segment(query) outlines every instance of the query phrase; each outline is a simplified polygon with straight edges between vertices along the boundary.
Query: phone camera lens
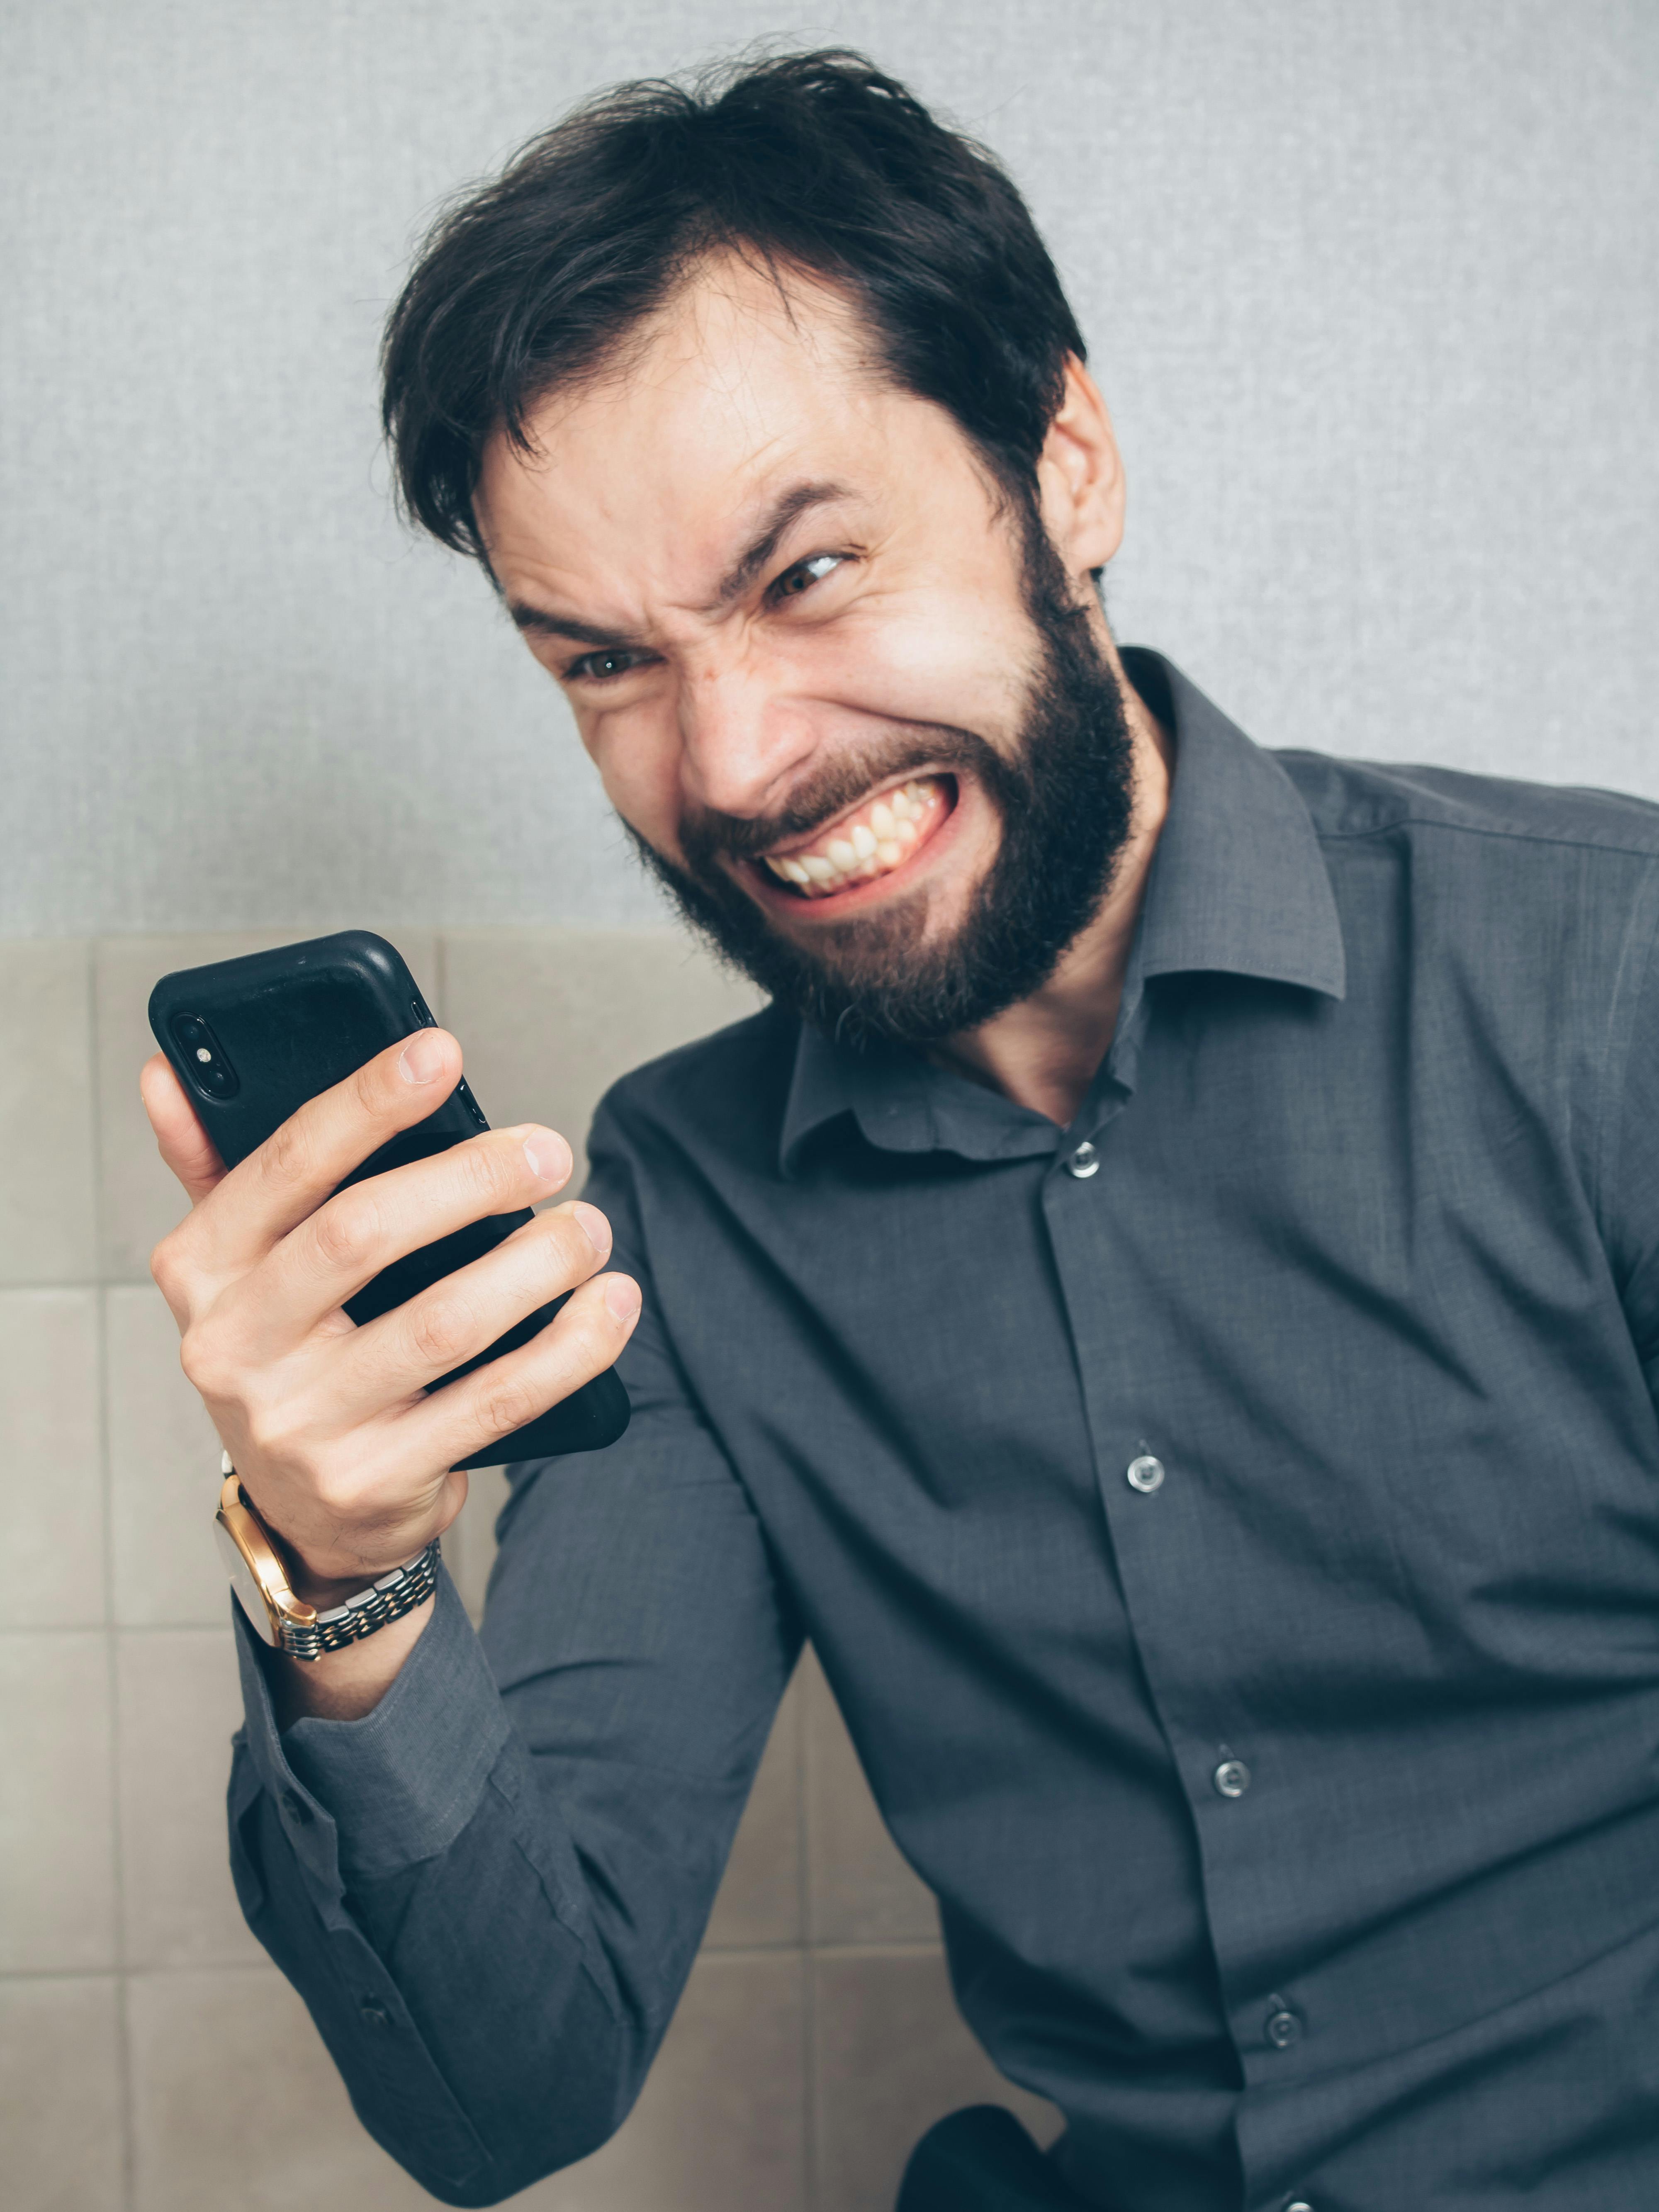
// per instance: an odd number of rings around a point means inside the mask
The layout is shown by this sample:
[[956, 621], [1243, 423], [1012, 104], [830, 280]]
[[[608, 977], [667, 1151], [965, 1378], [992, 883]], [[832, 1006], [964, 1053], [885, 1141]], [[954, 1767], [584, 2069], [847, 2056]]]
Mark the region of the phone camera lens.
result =
[[202, 1097], [216, 1101], [228, 1099], [240, 1089], [239, 1079], [210, 1026], [201, 1018], [181, 1013], [171, 1024], [172, 1032], [179, 1048], [194, 1087]]

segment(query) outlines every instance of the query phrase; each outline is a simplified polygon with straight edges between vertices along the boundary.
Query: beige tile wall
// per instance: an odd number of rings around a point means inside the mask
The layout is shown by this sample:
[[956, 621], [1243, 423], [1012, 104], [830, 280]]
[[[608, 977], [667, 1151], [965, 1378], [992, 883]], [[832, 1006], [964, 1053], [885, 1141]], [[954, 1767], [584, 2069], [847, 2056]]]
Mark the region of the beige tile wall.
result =
[[[179, 1209], [136, 1100], [149, 987], [163, 970], [282, 939], [270, 937], [0, 944], [0, 2130], [8, 2212], [270, 2212], [313, 2199], [399, 2212], [428, 2199], [359, 2130], [304, 2010], [242, 1926], [226, 1869], [222, 1790], [237, 1705], [222, 1585], [209, 1534], [217, 1441], [178, 1368], [173, 1324], [148, 1279], [147, 1254]], [[822, 1676], [809, 1655], [781, 1711], [688, 1992], [634, 2117], [603, 2152], [516, 2200], [538, 2212], [889, 2212], [905, 2154], [931, 2120], [958, 2104], [999, 2097], [1047, 2136], [1054, 2117], [996, 2077], [951, 2005], [931, 1899], [888, 1840]], [[748, 1011], [753, 998], [674, 937], [545, 931], [403, 937], [422, 988], [468, 1049], [470, 1079], [494, 1120], [544, 1119], [579, 1141], [599, 1091], [626, 1067]], [[446, 1553], [471, 1606], [481, 1603], [500, 1476], [482, 1475]]]

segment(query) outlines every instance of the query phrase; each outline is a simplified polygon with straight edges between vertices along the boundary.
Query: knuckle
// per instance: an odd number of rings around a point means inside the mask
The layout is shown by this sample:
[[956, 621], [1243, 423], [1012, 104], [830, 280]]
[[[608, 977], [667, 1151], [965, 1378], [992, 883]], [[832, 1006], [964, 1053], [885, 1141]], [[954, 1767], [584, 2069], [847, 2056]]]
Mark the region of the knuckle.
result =
[[474, 1196], [484, 1201], [489, 1210], [495, 1210], [497, 1201], [516, 1200], [520, 1193], [523, 1161], [515, 1146], [484, 1139], [470, 1142], [458, 1149]]
[[307, 1116], [301, 1111], [280, 1125], [260, 1149], [261, 1170], [266, 1179], [283, 1187], [307, 1181], [313, 1151]]
[[409, 1325], [413, 1349], [422, 1362], [441, 1370], [456, 1364], [471, 1349], [476, 1334], [476, 1316], [469, 1302], [452, 1295], [437, 1302], [419, 1304], [410, 1310]]
[[525, 1425], [545, 1408], [546, 1398], [527, 1379], [518, 1376], [491, 1376], [483, 1391], [481, 1412], [493, 1434], [503, 1434]]
[[340, 1084], [336, 1097], [347, 1103], [355, 1115], [374, 1124], [377, 1134], [407, 1121], [411, 1101], [417, 1105], [422, 1095], [398, 1075], [398, 1063], [403, 1047], [395, 1044], [364, 1063]]
[[600, 1256], [577, 1222], [566, 1212], [553, 1212], [537, 1218], [541, 1229], [541, 1251], [550, 1278], [558, 1287], [585, 1279], [602, 1265]]
[[378, 1243], [380, 1226], [379, 1207], [374, 1199], [356, 1193], [333, 1200], [313, 1218], [313, 1232], [315, 1249], [320, 1261], [330, 1271], [355, 1272], [368, 1261]]
[[614, 1354], [613, 1333], [601, 1300], [590, 1294], [575, 1297], [557, 1317], [549, 1335], [556, 1346], [562, 1371], [571, 1378], [567, 1387], [574, 1388], [609, 1364]]

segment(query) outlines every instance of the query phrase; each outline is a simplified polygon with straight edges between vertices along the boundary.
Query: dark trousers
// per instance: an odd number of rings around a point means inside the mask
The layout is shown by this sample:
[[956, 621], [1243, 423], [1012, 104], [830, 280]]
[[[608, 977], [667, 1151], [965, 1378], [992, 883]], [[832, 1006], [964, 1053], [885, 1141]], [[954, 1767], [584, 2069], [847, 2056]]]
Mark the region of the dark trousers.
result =
[[1019, 2122], [1003, 2107], [986, 2105], [968, 2108], [940, 2120], [919, 2142], [908, 2162], [895, 2212], [1092, 2212], [1064, 2183]]

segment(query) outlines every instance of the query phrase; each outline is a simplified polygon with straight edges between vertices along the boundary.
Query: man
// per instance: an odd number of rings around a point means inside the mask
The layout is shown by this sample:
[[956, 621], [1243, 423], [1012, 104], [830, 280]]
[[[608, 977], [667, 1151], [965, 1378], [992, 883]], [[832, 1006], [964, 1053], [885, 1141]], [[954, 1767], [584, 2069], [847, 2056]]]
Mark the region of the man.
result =
[[[908, 2207], [1079, 2203], [1122, 2212], [1652, 2205], [1659, 2179], [1659, 814], [1634, 801], [1257, 750], [1164, 660], [1116, 647], [1093, 586], [1121, 537], [1122, 472], [1078, 331], [1021, 202], [991, 162], [854, 56], [774, 61], [701, 94], [631, 88], [561, 125], [435, 234], [391, 320], [386, 416], [410, 510], [481, 562], [532, 651], [563, 688], [616, 809], [693, 921], [768, 988], [769, 1010], [617, 1085], [595, 1121], [589, 1204], [558, 1206], [464, 1274], [355, 1332], [341, 1303], [397, 1253], [560, 1187], [570, 1152], [550, 1131], [508, 1130], [332, 1197], [345, 1173], [458, 1079], [459, 1049], [441, 1032], [382, 1057], [225, 1176], [161, 1062], [144, 1079], [161, 1143], [196, 1203], [155, 1256], [191, 1374], [301, 1596], [328, 1606], [420, 1553], [459, 1509], [453, 1467], [620, 1356], [634, 1422], [608, 1454], [517, 1468], [482, 1643], [448, 1589], [313, 1666], [243, 1644], [247, 1715], [230, 1786], [234, 1864], [251, 1924], [306, 1996], [368, 2128], [439, 2197], [485, 2204], [593, 2148], [628, 2111], [682, 1988], [778, 1695], [811, 1635], [897, 1841], [937, 1893], [959, 2002], [999, 2065], [1066, 2114], [1051, 2159], [1006, 2136], [917, 2161]], [[534, 1342], [428, 1401], [420, 1387], [573, 1285], [572, 1303]]]

